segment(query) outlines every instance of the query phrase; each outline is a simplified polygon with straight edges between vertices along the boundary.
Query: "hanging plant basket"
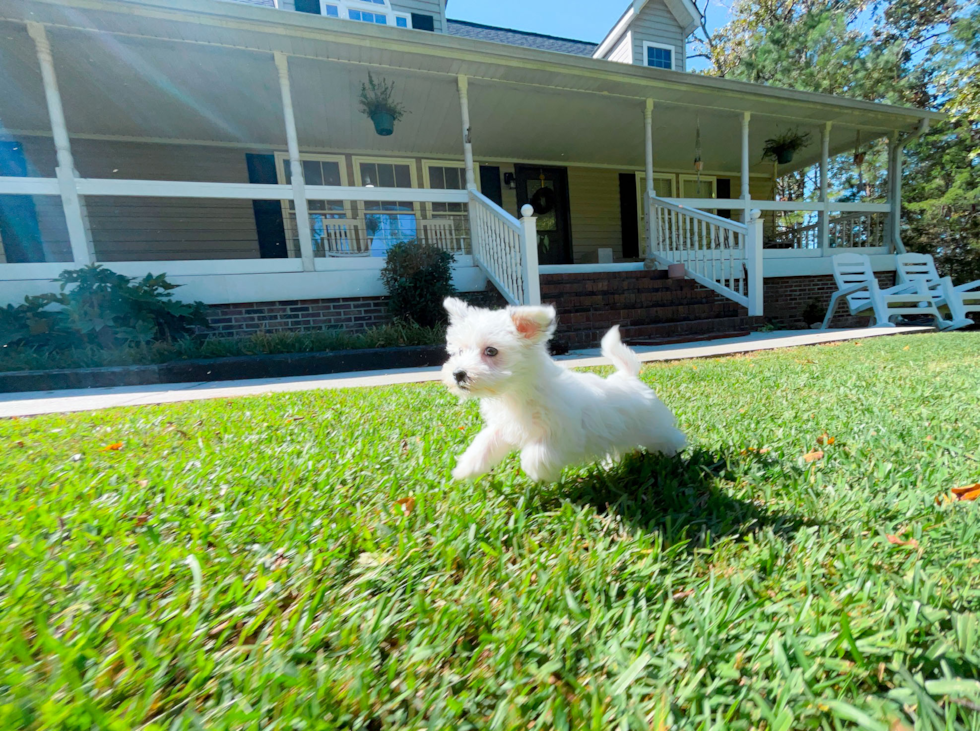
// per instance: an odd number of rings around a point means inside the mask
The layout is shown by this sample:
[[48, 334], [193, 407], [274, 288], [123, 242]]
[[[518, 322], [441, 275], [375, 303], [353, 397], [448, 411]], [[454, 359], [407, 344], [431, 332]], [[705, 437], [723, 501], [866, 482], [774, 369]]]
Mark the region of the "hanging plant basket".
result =
[[376, 133], [380, 136], [392, 136], [394, 129], [395, 119], [394, 115], [388, 112], [381, 112], [379, 111], [371, 115], [371, 119], [374, 125]]
[[383, 78], [376, 81], [369, 71], [367, 83], [362, 83], [359, 102], [361, 112], [371, 119], [379, 136], [391, 136], [394, 131], [394, 124], [408, 112], [402, 104], [393, 100], [394, 83], [389, 83]]
[[784, 165], [790, 163], [794, 158], [795, 152], [805, 147], [809, 143], [811, 135], [807, 133], [801, 133], [797, 130], [788, 130], [781, 135], [765, 141], [763, 152], [763, 160], [768, 159]]

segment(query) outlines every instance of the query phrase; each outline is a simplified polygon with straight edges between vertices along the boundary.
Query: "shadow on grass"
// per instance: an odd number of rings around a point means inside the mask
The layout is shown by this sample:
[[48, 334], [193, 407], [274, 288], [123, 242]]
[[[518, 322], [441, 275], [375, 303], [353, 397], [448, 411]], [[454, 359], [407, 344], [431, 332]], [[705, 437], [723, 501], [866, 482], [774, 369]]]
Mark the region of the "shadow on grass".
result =
[[775, 465], [766, 455], [721, 453], [698, 449], [675, 458], [642, 453], [631, 455], [610, 469], [595, 468], [585, 475], [567, 480], [539, 498], [545, 502], [568, 500], [576, 504], [592, 506], [599, 515], [617, 516], [626, 526], [650, 532], [659, 532], [668, 546], [687, 540], [689, 550], [700, 548], [726, 537], [743, 537], [769, 529], [776, 535], [789, 540], [801, 527], [818, 524], [794, 514], [771, 510], [761, 501], [736, 499], [726, 494], [718, 482], [734, 482], [737, 478], [736, 467], [751, 462], [760, 463], [764, 469]]

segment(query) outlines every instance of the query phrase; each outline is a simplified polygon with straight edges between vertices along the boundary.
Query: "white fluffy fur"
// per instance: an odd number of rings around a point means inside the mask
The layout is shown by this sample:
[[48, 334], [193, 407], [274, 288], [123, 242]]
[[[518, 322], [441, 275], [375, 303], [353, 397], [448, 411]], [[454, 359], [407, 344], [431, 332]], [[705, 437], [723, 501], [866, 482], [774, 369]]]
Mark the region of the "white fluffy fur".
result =
[[446, 341], [450, 358], [442, 370], [443, 382], [462, 398], [480, 397], [485, 427], [459, 459], [452, 477], [466, 480], [486, 473], [514, 449], [520, 450], [523, 470], [535, 481], [556, 481], [564, 467], [604, 459], [611, 462], [639, 448], [672, 456], [684, 448], [686, 440], [671, 412], [638, 377], [641, 362], [621, 341], [618, 326], [610, 330], [602, 340], [602, 353], [614, 363], [617, 371], [605, 380], [593, 374], [572, 372], [549, 358], [546, 346], [557, 324], [554, 307], [514, 307], [493, 311], [471, 307], [452, 297], [444, 302], [451, 319]]

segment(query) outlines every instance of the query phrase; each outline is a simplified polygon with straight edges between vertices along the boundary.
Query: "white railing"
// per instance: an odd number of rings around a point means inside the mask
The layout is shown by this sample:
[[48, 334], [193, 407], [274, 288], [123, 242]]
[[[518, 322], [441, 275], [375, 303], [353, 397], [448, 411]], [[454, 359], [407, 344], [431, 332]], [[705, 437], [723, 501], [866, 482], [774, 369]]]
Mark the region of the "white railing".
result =
[[470, 190], [470, 215], [472, 234], [472, 245], [474, 260], [510, 304], [515, 305], [537, 305], [541, 302], [537, 255], [536, 219], [528, 216], [519, 221], [478, 191]]
[[662, 264], [680, 264], [684, 266], [686, 276], [746, 307], [753, 316], [762, 314], [762, 279], [761, 224], [758, 211], [754, 211], [750, 223], [746, 225], [702, 211], [673, 203], [651, 194], [648, 201], [648, 214], [653, 222], [650, 255]]
[[[830, 219], [828, 223], [828, 248], [838, 249], [845, 248], [856, 248], [865, 249], [886, 247], [886, 238], [885, 234], [887, 223], [886, 214], [879, 211], [856, 211]], [[767, 247], [781, 249], [804, 250], [816, 250], [821, 248], [820, 235], [820, 221], [814, 223], [786, 228], [773, 235], [766, 243]]]

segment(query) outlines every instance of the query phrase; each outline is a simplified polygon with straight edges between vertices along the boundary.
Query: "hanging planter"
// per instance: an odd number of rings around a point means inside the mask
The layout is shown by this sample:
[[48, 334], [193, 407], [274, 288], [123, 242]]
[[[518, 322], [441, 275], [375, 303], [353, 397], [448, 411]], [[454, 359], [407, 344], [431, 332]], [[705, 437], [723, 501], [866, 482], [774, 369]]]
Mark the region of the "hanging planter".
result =
[[808, 133], [801, 133], [797, 130], [788, 130], [782, 134], [765, 141], [763, 152], [763, 159], [769, 159], [774, 161], [778, 164], [787, 164], [793, 161], [795, 152], [807, 146], [812, 136]]
[[393, 100], [394, 83], [389, 84], [382, 78], [377, 82], [369, 71], [367, 84], [362, 83], [360, 95], [360, 109], [363, 114], [371, 119], [379, 136], [389, 136], [393, 134], [395, 122], [401, 119], [408, 112], [403, 105]]

